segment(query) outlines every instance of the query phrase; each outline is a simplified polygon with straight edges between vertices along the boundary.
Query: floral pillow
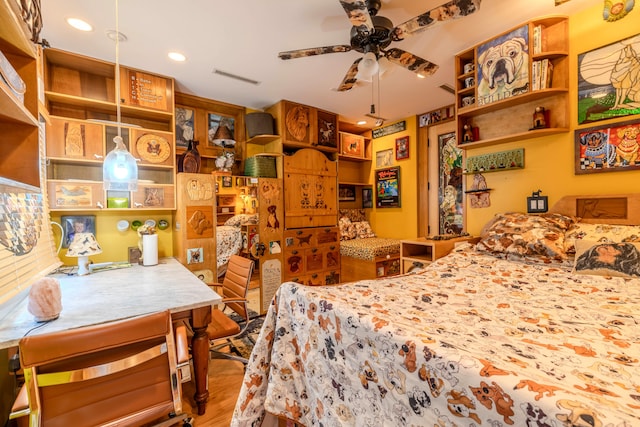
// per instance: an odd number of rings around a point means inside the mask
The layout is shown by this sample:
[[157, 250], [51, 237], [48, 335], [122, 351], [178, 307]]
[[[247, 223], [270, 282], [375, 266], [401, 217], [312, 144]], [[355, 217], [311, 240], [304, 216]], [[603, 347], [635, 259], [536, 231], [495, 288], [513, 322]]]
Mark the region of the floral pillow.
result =
[[594, 242], [610, 243], [617, 242], [640, 242], [640, 226], [630, 225], [591, 224], [578, 222], [569, 229], [565, 235], [565, 252], [571, 254], [576, 252], [575, 245], [579, 240], [584, 240]]
[[346, 217], [342, 217], [339, 219], [340, 239], [343, 240], [350, 240], [356, 238], [356, 231], [354, 226], [350, 219]]
[[358, 222], [366, 220], [366, 214], [364, 209], [339, 209], [339, 216], [348, 218], [352, 222]]
[[575, 244], [576, 255], [575, 257], [574, 272], [578, 274], [586, 274], [606, 276], [613, 276], [630, 278], [635, 277], [640, 277], [640, 243], [624, 242], [599, 242], [583, 240], [577, 240]]
[[376, 237], [375, 233], [372, 230], [370, 224], [366, 221], [361, 221], [357, 222], [352, 222], [352, 226], [356, 229], [356, 238], [371, 238]]
[[564, 235], [569, 227], [576, 222], [576, 218], [555, 213], [536, 215], [521, 213], [503, 213], [496, 216], [483, 231], [480, 242], [476, 246], [478, 250], [507, 258], [516, 257], [542, 256], [548, 260], [564, 261], [567, 257], [564, 248]]

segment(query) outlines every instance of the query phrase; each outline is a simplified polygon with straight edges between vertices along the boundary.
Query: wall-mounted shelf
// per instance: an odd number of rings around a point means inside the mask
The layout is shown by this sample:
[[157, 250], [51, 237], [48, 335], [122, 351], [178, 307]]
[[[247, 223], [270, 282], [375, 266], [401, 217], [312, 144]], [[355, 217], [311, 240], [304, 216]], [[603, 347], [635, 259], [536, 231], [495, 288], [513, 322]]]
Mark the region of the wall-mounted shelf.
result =
[[252, 144], [263, 145], [267, 144], [276, 140], [281, 137], [278, 135], [257, 135], [252, 137], [245, 142], [248, 144]]

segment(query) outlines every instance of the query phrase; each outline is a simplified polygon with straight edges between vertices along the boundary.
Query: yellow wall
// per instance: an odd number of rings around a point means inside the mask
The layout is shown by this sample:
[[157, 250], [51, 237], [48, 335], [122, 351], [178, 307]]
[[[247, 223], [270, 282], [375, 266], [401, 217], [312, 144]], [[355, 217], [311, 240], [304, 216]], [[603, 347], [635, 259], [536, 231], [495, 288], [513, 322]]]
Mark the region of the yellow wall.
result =
[[[417, 121], [415, 116], [406, 119], [406, 130], [401, 132], [374, 139], [372, 139], [372, 165], [369, 180], [374, 186], [374, 207], [371, 211], [369, 218], [372, 228], [378, 237], [399, 238], [413, 238], [417, 236], [417, 196], [418, 192], [417, 185]], [[394, 157], [393, 166], [400, 166], [400, 178], [401, 208], [387, 208], [379, 209], [375, 208], [375, 162], [376, 152], [392, 148]], [[409, 159], [395, 160], [395, 139], [409, 135]]]
[[[602, 20], [602, 4], [598, 4], [570, 17], [570, 69], [574, 71], [570, 78], [570, 133], [514, 142], [496, 146], [467, 150], [466, 155], [469, 156], [523, 147], [525, 151], [525, 169], [485, 174], [489, 188], [495, 189], [490, 193], [491, 207], [482, 209], [466, 208], [467, 222], [467, 231], [473, 234], [478, 234], [483, 226], [495, 213], [507, 211], [526, 211], [526, 199], [533, 191], [542, 190], [542, 194], [548, 196], [550, 206], [564, 195], [579, 194], [614, 194], [640, 191], [640, 170], [576, 175], [574, 171], [574, 131], [577, 127], [577, 58], [579, 54], [639, 34], [640, 8], [637, 7], [624, 18], [611, 24]], [[594, 123], [580, 126], [582, 128], [594, 127]], [[472, 177], [467, 177], [467, 189], [470, 185]], [[508, 111], [504, 111], [504, 119], [508, 120]], [[626, 117], [615, 121], [624, 121], [630, 118]]]

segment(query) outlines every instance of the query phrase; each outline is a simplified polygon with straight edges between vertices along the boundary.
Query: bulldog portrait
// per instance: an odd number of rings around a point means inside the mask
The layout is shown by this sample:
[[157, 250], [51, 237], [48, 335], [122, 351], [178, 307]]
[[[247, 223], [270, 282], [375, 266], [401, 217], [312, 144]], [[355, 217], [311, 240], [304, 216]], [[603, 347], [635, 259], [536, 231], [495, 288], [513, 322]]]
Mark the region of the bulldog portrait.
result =
[[490, 47], [479, 55], [478, 62], [481, 73], [481, 79], [478, 85], [478, 98], [485, 100], [485, 104], [528, 91], [528, 68], [529, 60], [527, 39], [520, 37], [513, 37], [495, 46]]

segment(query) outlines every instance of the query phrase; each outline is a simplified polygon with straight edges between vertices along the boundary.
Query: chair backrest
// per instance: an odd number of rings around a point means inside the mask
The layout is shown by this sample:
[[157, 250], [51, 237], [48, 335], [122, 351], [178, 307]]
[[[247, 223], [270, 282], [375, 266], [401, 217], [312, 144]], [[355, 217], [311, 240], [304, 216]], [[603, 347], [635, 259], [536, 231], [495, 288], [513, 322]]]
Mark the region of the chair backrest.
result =
[[20, 356], [29, 397], [30, 415], [30, 425], [44, 425], [48, 427], [79, 425], [103, 425], [111, 422], [120, 426], [137, 426], [160, 419], [173, 412], [182, 413], [180, 388], [176, 373], [176, 353], [170, 314], [166, 311], [116, 322], [52, 333], [25, 337], [19, 343]]
[[[246, 298], [248, 293], [250, 282], [254, 267], [254, 260], [237, 255], [232, 255], [229, 260], [226, 274], [222, 283], [222, 288], [223, 298]], [[231, 302], [226, 305], [247, 320], [248, 314], [245, 304]]]

